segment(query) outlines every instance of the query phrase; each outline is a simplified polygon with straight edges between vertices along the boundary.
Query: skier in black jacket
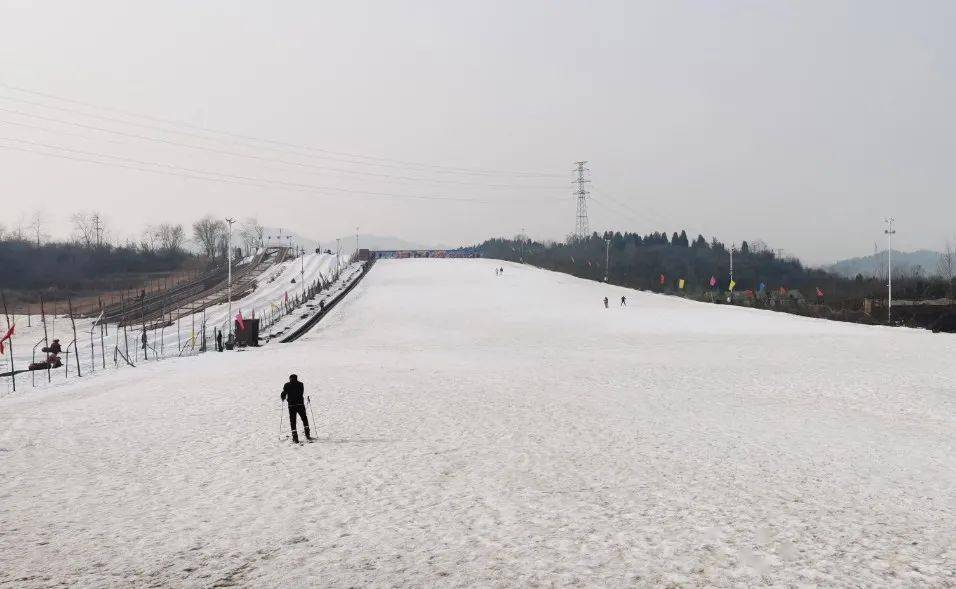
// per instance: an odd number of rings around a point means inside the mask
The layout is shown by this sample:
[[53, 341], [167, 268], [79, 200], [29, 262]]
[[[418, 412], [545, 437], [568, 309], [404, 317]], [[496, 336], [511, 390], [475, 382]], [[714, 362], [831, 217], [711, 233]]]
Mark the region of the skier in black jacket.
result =
[[288, 402], [288, 406], [293, 442], [298, 443], [299, 441], [296, 424], [296, 415], [299, 416], [303, 424], [305, 436], [307, 440], [312, 440], [304, 399], [304, 388], [303, 383], [299, 382], [296, 375], [292, 374], [289, 378], [289, 382], [285, 383], [281, 395], [281, 399]]

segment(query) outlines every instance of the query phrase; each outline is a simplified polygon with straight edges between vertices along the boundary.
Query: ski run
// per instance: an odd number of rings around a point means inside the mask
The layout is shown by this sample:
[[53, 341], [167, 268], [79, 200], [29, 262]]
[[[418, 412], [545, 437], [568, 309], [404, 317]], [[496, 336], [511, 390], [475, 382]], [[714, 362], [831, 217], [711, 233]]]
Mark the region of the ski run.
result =
[[[619, 586], [944, 587], [956, 584], [956, 338], [915, 330], [845, 324], [743, 308], [703, 304], [605, 285], [498, 260], [381, 260], [352, 292], [300, 341], [239, 353], [214, 353], [138, 365], [35, 389], [26, 386], [0, 400], [0, 585], [12, 587], [106, 586], [411, 587]], [[312, 403], [314, 444], [292, 445], [280, 391], [291, 373], [298, 374]], [[310, 276], [329, 261], [309, 260]]]

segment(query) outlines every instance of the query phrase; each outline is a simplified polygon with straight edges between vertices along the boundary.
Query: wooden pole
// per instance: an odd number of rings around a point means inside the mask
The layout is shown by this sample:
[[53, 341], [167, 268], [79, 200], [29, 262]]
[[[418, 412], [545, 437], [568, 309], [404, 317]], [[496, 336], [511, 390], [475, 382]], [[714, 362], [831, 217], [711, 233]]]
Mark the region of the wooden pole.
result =
[[[106, 333], [105, 331], [106, 327], [105, 321], [100, 324], [101, 357], [102, 359], [102, 366], [105, 371], [106, 366], [105, 361], [105, 343], [104, 341]], [[101, 314], [103, 312], [103, 308], [102, 301], [98, 298], [99, 306]]]
[[80, 361], [79, 356], [79, 348], [76, 329], [75, 320], [73, 313], [71, 298], [68, 298], [68, 305], [74, 338], [74, 346], [76, 359], [77, 371], [78, 376], [82, 377]]
[[[9, 339], [8, 344], [10, 351], [10, 362], [12, 383], [14, 393], [16, 390], [16, 370], [14, 365], [13, 346], [13, 339], [11, 335], [10, 341]], [[0, 291], [0, 298], [2, 300], [8, 331], [10, 330], [11, 326], [10, 317], [7, 309], [7, 305], [5, 295], [3, 291]]]
[[[47, 330], [47, 326], [45, 314], [45, 310], [44, 301], [42, 295], [40, 296], [41, 312], [41, 320], [44, 330], [44, 339], [45, 347], [49, 347], [49, 342]], [[51, 371], [50, 364], [48, 361], [47, 364], [48, 382], [51, 382]]]

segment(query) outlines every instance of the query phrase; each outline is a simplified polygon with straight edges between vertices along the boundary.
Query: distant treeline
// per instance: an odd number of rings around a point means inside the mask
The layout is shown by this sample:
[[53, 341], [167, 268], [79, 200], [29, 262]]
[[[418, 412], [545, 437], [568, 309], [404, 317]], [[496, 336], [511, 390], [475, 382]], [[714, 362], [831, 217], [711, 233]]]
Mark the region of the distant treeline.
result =
[[[684, 230], [671, 236], [661, 232], [646, 234], [613, 232], [582, 238], [571, 237], [564, 242], [538, 242], [520, 237], [512, 239], [490, 239], [480, 246], [483, 256], [522, 262], [588, 279], [603, 281], [606, 273], [608, 283], [635, 288], [658, 291], [678, 291], [681, 278], [685, 281], [683, 291], [689, 295], [728, 290], [730, 278], [730, 248], [715, 238], [708, 241], [701, 234], [691, 241]], [[783, 287], [788, 290], [798, 289], [807, 297], [814, 298], [819, 287], [828, 302], [847, 301], [861, 304], [863, 297], [885, 297], [885, 283], [878, 279], [859, 276], [851, 280], [819, 269], [807, 268], [795, 257], [779, 255], [764, 243], [744, 241], [733, 251], [735, 291], [751, 290], [758, 293], [762, 284], [767, 292]], [[894, 297], [920, 299], [945, 297], [951, 293], [952, 281], [937, 277], [894, 275]], [[715, 279], [715, 288], [710, 285], [711, 277]], [[606, 254], [610, 264], [605, 265]]]
[[[46, 292], [51, 296], [67, 296], [78, 293], [142, 287], [146, 279], [186, 269], [197, 271], [224, 264], [228, 251], [228, 224], [224, 221], [207, 215], [192, 224], [192, 240], [202, 253], [187, 251], [187, 233], [181, 224], [162, 223], [145, 227], [138, 239], [128, 239], [123, 243], [112, 243], [106, 223], [98, 212], [80, 212], [72, 215], [73, 234], [70, 240], [61, 242], [47, 240], [44, 230], [46, 218], [37, 211], [28, 224], [20, 223], [12, 227], [0, 226], [0, 288], [28, 293]], [[254, 217], [243, 220], [233, 235], [231, 244], [234, 249], [243, 249], [249, 253], [261, 247], [264, 229]]]
[[[136, 247], [105, 245], [89, 248], [70, 243], [45, 243], [37, 247], [35, 243], [17, 240], [0, 240], [0, 286], [5, 289], [32, 291], [52, 290], [77, 292], [86, 290], [101, 282], [104, 277], [116, 275], [164, 273], [178, 270], [192, 255], [180, 249], [144, 251]], [[123, 288], [127, 285], [119, 283]]]

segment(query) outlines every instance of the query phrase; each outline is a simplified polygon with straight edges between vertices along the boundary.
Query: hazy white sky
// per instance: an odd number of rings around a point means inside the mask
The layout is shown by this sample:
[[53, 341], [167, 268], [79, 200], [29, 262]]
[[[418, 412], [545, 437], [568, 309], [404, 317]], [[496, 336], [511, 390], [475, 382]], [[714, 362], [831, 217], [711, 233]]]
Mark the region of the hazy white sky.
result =
[[[466, 243], [522, 230], [537, 238], [561, 238], [575, 228], [570, 174], [574, 160], [589, 159], [595, 191], [590, 207], [592, 229], [679, 230], [718, 236], [727, 242], [758, 238], [814, 263], [869, 252], [882, 235], [882, 218], [896, 216], [899, 248], [938, 248], [956, 233], [956, 118], [956, 54], [951, 30], [956, 14], [954, 2], [488, 2], [86, 2], [0, 2], [0, 223], [9, 227], [39, 207], [49, 216], [49, 233], [67, 235], [71, 211], [101, 209], [117, 235], [135, 234], [146, 224], [165, 220], [187, 223], [204, 214], [246, 216], [320, 238], [355, 232], [394, 235], [421, 242]], [[282, 143], [268, 143], [125, 115], [121, 110]]]

